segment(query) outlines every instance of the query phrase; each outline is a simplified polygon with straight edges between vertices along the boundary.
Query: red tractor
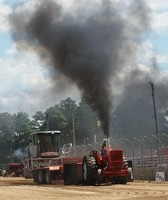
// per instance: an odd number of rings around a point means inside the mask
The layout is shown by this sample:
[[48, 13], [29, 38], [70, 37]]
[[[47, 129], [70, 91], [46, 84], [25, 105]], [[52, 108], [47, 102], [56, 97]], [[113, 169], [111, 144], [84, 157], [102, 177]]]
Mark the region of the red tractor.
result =
[[25, 162], [24, 173], [25, 178], [33, 177], [35, 183], [36, 182], [42, 184], [51, 184], [51, 183], [68, 185], [71, 184], [82, 184], [91, 185], [95, 184], [99, 182], [109, 181], [119, 183], [127, 183], [127, 176], [128, 172], [126, 168], [122, 150], [113, 150], [109, 147], [110, 148], [105, 148], [105, 153], [103, 156], [96, 151], [91, 151], [89, 156], [82, 156], [71, 155], [72, 145], [65, 145], [60, 149], [60, 131], [41, 131], [32, 134], [29, 142], [28, 155], [27, 162]]
[[22, 163], [9, 163], [7, 167], [7, 170], [4, 171], [3, 176], [9, 176], [16, 177], [23, 176], [23, 172], [24, 164]]
[[128, 165], [127, 161], [124, 156], [122, 150], [114, 150], [113, 151], [111, 147], [105, 147], [104, 151], [106, 152], [102, 154], [95, 151], [91, 151], [89, 155], [90, 156], [84, 156], [82, 166], [82, 170], [83, 180], [84, 184], [89, 185], [93, 185], [97, 183], [106, 182], [110, 182], [120, 184], [126, 184], [127, 182], [128, 172], [127, 167], [128, 169]]

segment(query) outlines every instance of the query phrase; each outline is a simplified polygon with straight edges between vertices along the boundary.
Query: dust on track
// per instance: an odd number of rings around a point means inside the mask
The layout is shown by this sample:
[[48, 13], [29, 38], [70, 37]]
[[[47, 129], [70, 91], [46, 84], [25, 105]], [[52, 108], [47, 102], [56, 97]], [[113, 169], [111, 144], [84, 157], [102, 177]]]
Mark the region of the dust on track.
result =
[[39, 185], [34, 183], [33, 180], [29, 179], [9, 177], [0, 177], [0, 200], [17, 200], [22, 199], [27, 200], [25, 199], [38, 200], [55, 200], [53, 199], [62, 200], [120, 200], [125, 200], [129, 199], [140, 200], [168, 200], [168, 182], [162, 183], [151, 182], [143, 181], [145, 182], [140, 181], [136, 181], [125, 185], [119, 185], [109, 184], [98, 186], [72, 186], [50, 185]]

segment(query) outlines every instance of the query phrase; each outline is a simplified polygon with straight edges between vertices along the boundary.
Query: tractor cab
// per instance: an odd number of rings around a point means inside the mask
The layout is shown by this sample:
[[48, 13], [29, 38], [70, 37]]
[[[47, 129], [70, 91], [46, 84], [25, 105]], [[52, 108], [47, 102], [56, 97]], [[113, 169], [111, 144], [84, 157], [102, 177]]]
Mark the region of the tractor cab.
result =
[[29, 143], [29, 148], [30, 152], [29, 152], [34, 158], [39, 157], [58, 157], [60, 154], [60, 131], [38, 131], [40, 132], [33, 133], [31, 136]]

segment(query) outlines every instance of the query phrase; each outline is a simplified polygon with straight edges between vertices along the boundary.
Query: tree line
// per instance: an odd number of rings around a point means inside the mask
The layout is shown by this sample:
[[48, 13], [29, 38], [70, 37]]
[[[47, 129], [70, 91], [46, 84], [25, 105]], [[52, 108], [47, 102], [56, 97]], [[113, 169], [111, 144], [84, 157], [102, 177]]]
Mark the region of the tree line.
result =
[[76, 136], [76, 143], [83, 144], [85, 139], [89, 140], [89, 139], [93, 141], [94, 134], [97, 132], [100, 136], [101, 129], [97, 125], [98, 120], [96, 115], [85, 102], [83, 98], [77, 105], [76, 101], [71, 99], [72, 98], [68, 98], [60, 101], [60, 103], [53, 106], [47, 109], [43, 112], [38, 110], [34, 115], [30, 117], [27, 113], [23, 112], [19, 112], [15, 114], [5, 113], [0, 113], [0, 163], [5, 163], [19, 160], [23, 158], [27, 148], [29, 139], [31, 133], [38, 131], [51, 130], [61, 130], [61, 144], [72, 142], [73, 138], [72, 125], [72, 114], [74, 114], [74, 120]]
[[[80, 145], [86, 142], [93, 143], [95, 134], [99, 142], [104, 136], [100, 126], [98, 126], [98, 118], [96, 114], [91, 109], [87, 104], [84, 98], [78, 103], [70, 98], [60, 101], [60, 103], [53, 106], [47, 109], [43, 112], [38, 110], [33, 116], [29, 116], [26, 112], [19, 112], [15, 114], [5, 113], [0, 113], [0, 163], [7, 163], [12, 161], [12, 160], [16, 161], [24, 157], [24, 153], [28, 145], [28, 141], [31, 133], [36, 131], [53, 130], [61, 130], [61, 145], [68, 143], [73, 141], [72, 122], [72, 114], [74, 114], [74, 121], [76, 136], [76, 143]], [[135, 109], [134, 106], [124, 103], [119, 106], [111, 113], [110, 130], [110, 136], [116, 139], [139, 137], [151, 135], [155, 133], [155, 129], [154, 120], [152, 117], [153, 113], [151, 104], [146, 103], [142, 106]], [[164, 134], [167, 130], [167, 113], [160, 112], [158, 115], [158, 119], [160, 131], [164, 131]]]

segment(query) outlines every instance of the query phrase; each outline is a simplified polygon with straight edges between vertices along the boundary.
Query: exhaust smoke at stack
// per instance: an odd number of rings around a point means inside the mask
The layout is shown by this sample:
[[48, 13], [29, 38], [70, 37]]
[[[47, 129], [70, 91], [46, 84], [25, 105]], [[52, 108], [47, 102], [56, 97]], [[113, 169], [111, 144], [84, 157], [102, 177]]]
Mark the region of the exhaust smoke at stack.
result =
[[[29, 44], [33, 46], [37, 53], [55, 69], [55, 73], [58, 70], [64, 74], [67, 78], [77, 85], [81, 92], [81, 95], [85, 97], [87, 102], [93, 110], [97, 112], [105, 135], [109, 137], [109, 124], [112, 105], [112, 96], [111, 81], [116, 74], [124, 67], [131, 63], [136, 55], [137, 45], [145, 29], [148, 28], [148, 10], [144, 2], [135, 0], [129, 7], [127, 4], [127, 9], [124, 13], [117, 4], [107, 0], [102, 0], [100, 4], [91, 4], [93, 7], [89, 9], [85, 9], [85, 5], [81, 5], [79, 9], [74, 12], [65, 12], [60, 5], [51, 0], [49, 1], [42, 1], [38, 3], [35, 12], [16, 10], [11, 17], [11, 21], [13, 32], [13, 36], [15, 40], [27, 40]], [[42, 47], [45, 51], [39, 51]]]

